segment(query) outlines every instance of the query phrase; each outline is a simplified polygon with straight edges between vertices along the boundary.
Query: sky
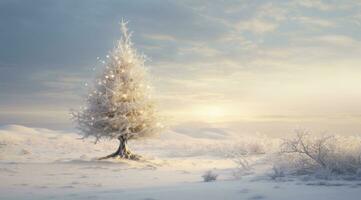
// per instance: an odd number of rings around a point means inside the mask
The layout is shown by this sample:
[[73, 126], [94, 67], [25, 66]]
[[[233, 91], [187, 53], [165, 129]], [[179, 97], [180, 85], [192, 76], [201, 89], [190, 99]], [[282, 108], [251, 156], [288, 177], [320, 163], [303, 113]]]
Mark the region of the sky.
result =
[[133, 32], [133, 41], [137, 49], [151, 59], [146, 63], [151, 76], [159, 111], [174, 123], [191, 121], [246, 123], [294, 124], [319, 124], [322, 130], [337, 124], [346, 131], [361, 131], [361, 2], [356, 0], [299, 0], [291, 1], [231, 0], [227, 1], [187, 0], [182, 1], [114, 0], [97, 1], [93, 0], [64, 1], [46, 0], [0, 0], [0, 124], [21, 124], [31, 126], [66, 128], [73, 126], [69, 118], [69, 109], [82, 106], [82, 97], [87, 90], [84, 84], [91, 81], [97, 71], [102, 69], [96, 57], [103, 58], [114, 46], [120, 35], [119, 25], [122, 18], [129, 21], [129, 27]]

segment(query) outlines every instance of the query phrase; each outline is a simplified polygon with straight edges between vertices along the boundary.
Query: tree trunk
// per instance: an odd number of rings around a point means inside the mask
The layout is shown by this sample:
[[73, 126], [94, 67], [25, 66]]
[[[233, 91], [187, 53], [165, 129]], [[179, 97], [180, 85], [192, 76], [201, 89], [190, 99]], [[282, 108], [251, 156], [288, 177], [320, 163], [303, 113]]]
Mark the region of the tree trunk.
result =
[[134, 160], [139, 160], [140, 158], [141, 157], [135, 154], [132, 154], [127, 147], [126, 142], [127, 144], [127, 140], [125, 136], [119, 136], [118, 138], [119, 142], [119, 146], [116, 152], [113, 153], [107, 156], [99, 158], [99, 160], [101, 160], [111, 158], [118, 158]]

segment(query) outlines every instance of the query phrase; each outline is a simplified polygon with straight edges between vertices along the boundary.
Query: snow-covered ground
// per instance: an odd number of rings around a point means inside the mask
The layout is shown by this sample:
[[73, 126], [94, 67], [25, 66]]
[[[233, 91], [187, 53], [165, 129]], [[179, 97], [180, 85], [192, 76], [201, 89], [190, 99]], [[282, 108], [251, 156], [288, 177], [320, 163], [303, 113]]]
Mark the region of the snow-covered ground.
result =
[[[305, 180], [298, 178], [286, 177], [275, 180], [271, 178], [273, 172], [272, 158], [274, 153], [278, 151], [280, 140], [259, 135], [243, 135], [225, 128], [220, 129], [206, 124], [190, 124], [192, 125], [174, 127], [157, 138], [131, 142], [131, 149], [145, 158], [139, 162], [133, 161], [115, 160], [97, 161], [96, 158], [112, 153], [116, 149], [117, 141], [102, 141], [95, 145], [91, 139], [81, 140], [79, 134], [13, 125], [0, 127], [0, 199], [118, 199], [133, 200], [205, 199], [209, 200], [222, 199], [318, 199], [358, 199], [361, 195], [361, 182], [357, 181], [326, 180]], [[210, 170], [219, 176], [215, 182], [203, 182], [202, 174]]]

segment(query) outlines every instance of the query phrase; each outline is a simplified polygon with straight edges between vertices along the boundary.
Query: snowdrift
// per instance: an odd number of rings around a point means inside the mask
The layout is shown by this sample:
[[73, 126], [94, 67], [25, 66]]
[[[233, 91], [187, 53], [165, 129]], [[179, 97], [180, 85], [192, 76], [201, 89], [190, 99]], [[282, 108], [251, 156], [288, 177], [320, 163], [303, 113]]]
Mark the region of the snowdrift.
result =
[[[271, 177], [278, 178], [288, 175], [299, 176], [309, 175], [324, 179], [330, 179], [347, 175], [346, 179], [361, 179], [361, 137], [355, 136], [340, 137], [342, 136], [325, 137], [329, 139], [321, 144], [322, 136], [309, 135], [302, 141], [309, 149], [310, 156], [303, 153], [304, 149], [292, 152], [284, 147], [292, 147], [300, 138], [286, 139], [271, 138], [261, 135], [247, 135], [224, 129], [216, 128], [209, 124], [203, 123], [189, 123], [174, 127], [155, 138], [150, 138], [142, 140], [131, 141], [129, 145], [132, 150], [150, 160], [160, 159], [167, 160], [176, 159], [180, 161], [192, 158], [227, 159], [234, 161], [236, 165], [248, 165], [248, 158], [253, 155], [263, 155], [273, 167], [271, 171]], [[42, 163], [57, 162], [89, 162], [115, 151], [117, 145], [117, 141], [102, 140], [95, 145], [93, 138], [82, 139], [82, 135], [72, 132], [57, 131], [41, 128], [32, 128], [19, 125], [8, 125], [0, 128], [0, 162]]]
[[[71, 132], [58, 131], [40, 128], [31, 128], [18, 125], [12, 125], [0, 127], [0, 181], [0, 199], [105, 199], [125, 199], [129, 200], [150, 199], [164, 200], [173, 199], [185, 200], [190, 199], [272, 199], [276, 200], [287, 199], [315, 199], [320, 200], [359, 199], [361, 183], [357, 178], [349, 179], [335, 179], [329, 176], [322, 176], [316, 177], [316, 171], [308, 171], [308, 177], [314, 177], [314, 180], [293, 172], [298, 172], [305, 167], [316, 170], [321, 169], [311, 162], [314, 168], [304, 165], [293, 165], [305, 159], [298, 154], [290, 154], [286, 157], [280, 153], [283, 140], [259, 135], [247, 135], [224, 128], [219, 128], [206, 124], [191, 123], [174, 127], [156, 138], [134, 141], [130, 144], [133, 151], [142, 155], [147, 159], [141, 162], [118, 160], [99, 161], [95, 159], [113, 152], [117, 146], [116, 141], [101, 141], [96, 145], [92, 139], [82, 140], [79, 134]], [[333, 162], [336, 157], [340, 162], [356, 158], [350, 157], [348, 152], [355, 152], [359, 144], [352, 140], [342, 137], [337, 139], [336, 149], [330, 154]], [[209, 182], [205, 182], [204, 175], [209, 170], [215, 175], [216, 180]], [[316, 140], [311, 136], [309, 142], [313, 145]]]
[[[208, 156], [213, 156], [222, 158], [250, 154], [263, 154], [268, 151], [277, 147], [277, 140], [271, 140], [264, 136], [247, 136], [221, 129], [214, 128], [207, 124], [195, 125], [191, 125], [184, 127], [177, 126], [165, 132], [158, 137], [134, 141], [130, 141], [130, 147], [133, 151], [146, 156], [166, 158]], [[31, 128], [19, 125], [8, 125], [0, 128], [0, 160], [10, 162], [49, 162], [65, 160], [72, 160], [76, 159], [89, 161], [115, 151], [117, 145], [117, 141], [102, 140], [95, 145], [92, 138], [82, 139], [82, 135], [72, 132], [57, 131], [41, 128]]]

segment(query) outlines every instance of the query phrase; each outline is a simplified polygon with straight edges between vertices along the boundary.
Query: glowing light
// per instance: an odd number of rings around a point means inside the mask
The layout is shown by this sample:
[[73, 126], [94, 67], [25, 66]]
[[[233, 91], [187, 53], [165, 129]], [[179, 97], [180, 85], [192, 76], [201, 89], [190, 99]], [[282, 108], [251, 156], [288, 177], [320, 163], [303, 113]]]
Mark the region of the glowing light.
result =
[[198, 119], [211, 122], [218, 121], [223, 121], [227, 113], [226, 109], [224, 107], [213, 105], [205, 105], [207, 106], [202, 106], [194, 108], [193, 111], [193, 115]]
[[165, 127], [160, 123], [158, 123], [160, 122], [156, 123], [156, 126], [161, 128]]

